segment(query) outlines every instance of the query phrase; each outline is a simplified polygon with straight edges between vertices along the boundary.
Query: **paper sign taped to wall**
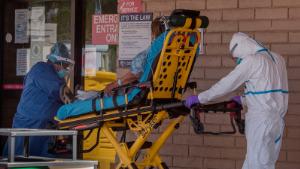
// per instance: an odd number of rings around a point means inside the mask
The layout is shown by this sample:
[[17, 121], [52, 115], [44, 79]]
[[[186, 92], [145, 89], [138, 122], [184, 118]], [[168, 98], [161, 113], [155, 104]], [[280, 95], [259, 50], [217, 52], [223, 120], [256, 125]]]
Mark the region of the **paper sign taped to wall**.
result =
[[122, 14], [131, 13], [138, 13], [142, 12], [142, 4], [141, 0], [118, 0], [118, 13]]
[[136, 55], [142, 51], [147, 49], [150, 46], [151, 42], [151, 24], [153, 16], [153, 14], [151, 13], [138, 13], [136, 14], [124, 14], [120, 15], [119, 37], [119, 60], [132, 60]]

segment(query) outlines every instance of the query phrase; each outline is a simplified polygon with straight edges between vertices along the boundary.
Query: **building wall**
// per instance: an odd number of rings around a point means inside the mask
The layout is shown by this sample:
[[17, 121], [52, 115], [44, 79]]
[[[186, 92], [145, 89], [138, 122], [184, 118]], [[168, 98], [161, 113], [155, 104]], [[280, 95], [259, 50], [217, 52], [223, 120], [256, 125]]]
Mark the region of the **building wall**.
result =
[[[207, 30], [206, 37], [206, 55], [199, 57], [192, 74], [192, 79], [198, 82], [198, 92], [207, 89], [218, 80], [232, 70], [235, 65], [229, 54], [228, 48], [229, 42], [233, 33], [239, 31], [248, 33], [252, 36], [261, 41], [272, 50], [281, 54], [286, 58], [288, 71], [290, 98], [289, 105], [289, 110], [285, 118], [286, 124], [286, 129], [284, 133], [283, 144], [279, 160], [276, 169], [300, 169], [300, 61], [300, 0], [144, 0], [144, 7], [147, 12], [154, 12], [155, 16], [162, 15], [169, 15], [172, 10], [176, 8], [182, 8], [200, 10], [202, 15], [207, 15], [210, 20], [210, 24]], [[187, 119], [169, 140], [162, 150], [161, 153], [170, 167], [175, 169], [184, 168], [223, 169], [240, 169], [242, 165], [245, 153], [245, 141], [244, 136], [238, 134], [231, 136], [205, 136], [195, 135], [188, 119]], [[228, 115], [212, 115], [206, 116], [207, 129], [222, 131], [230, 128], [229, 124]], [[153, 136], [156, 137], [162, 129], [161, 129]]]

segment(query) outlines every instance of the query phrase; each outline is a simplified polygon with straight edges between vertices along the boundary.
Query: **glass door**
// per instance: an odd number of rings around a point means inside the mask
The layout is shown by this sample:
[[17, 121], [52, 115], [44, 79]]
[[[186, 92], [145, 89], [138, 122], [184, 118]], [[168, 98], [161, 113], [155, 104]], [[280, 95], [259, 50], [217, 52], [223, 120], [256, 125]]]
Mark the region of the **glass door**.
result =
[[[85, 45], [83, 51], [83, 63], [82, 74], [84, 77], [84, 90], [100, 90], [104, 88], [104, 84], [106, 84], [116, 79], [117, 57], [117, 44], [112, 44], [108, 41], [115, 37], [106, 37], [106, 40], [102, 40], [102, 42], [97, 41], [96, 43], [93, 37], [93, 16], [98, 15], [101, 20], [107, 18], [112, 19], [116, 19], [117, 9], [117, 0], [89, 0], [85, 2], [85, 38]], [[108, 24], [106, 25], [103, 24], [101, 28], [99, 27], [99, 31], [105, 31], [109, 32], [108, 28], [117, 29], [119, 28], [113, 26], [114, 23], [110, 23], [111, 25]], [[109, 28], [104, 26], [111, 26]]]
[[[6, 0], [1, 2], [3, 9], [3, 15], [0, 16], [4, 20], [0, 26], [4, 37], [0, 40], [2, 50], [0, 54], [1, 66], [1, 86], [0, 127], [11, 127], [13, 117], [16, 111], [17, 105], [19, 101], [23, 86], [23, 79], [26, 74], [35, 63], [42, 61], [46, 61], [52, 45], [58, 41], [65, 43], [70, 51], [71, 47], [71, 0]], [[0, 153], [3, 144], [3, 140], [0, 140]]]

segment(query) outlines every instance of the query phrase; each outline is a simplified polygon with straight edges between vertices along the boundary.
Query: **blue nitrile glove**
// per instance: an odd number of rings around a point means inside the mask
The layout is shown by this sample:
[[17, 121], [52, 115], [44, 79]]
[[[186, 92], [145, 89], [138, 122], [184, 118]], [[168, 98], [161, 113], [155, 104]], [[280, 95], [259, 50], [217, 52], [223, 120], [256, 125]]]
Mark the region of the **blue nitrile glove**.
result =
[[242, 105], [241, 96], [235, 96], [230, 100], [234, 101], [239, 104]]
[[198, 104], [200, 104], [200, 102], [197, 95], [192, 95], [188, 97], [187, 98], [185, 101], [185, 103], [184, 103], [186, 107], [190, 109], [193, 105]]

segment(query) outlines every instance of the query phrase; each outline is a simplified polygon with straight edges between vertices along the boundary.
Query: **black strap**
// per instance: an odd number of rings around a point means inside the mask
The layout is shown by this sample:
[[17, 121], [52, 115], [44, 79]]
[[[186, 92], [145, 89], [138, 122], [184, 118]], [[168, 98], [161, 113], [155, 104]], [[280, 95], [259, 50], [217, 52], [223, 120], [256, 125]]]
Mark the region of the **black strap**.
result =
[[90, 136], [91, 134], [94, 130], [95, 129], [91, 129], [91, 131], [90, 129], [88, 133], [83, 139], [83, 140], [87, 140]]
[[93, 112], [97, 113], [95, 112], [97, 112], [96, 107], [96, 103], [97, 97], [93, 99], [92, 100], [92, 108]]
[[101, 128], [103, 124], [104, 123], [100, 123], [98, 127], [97, 135], [96, 139], [96, 143], [92, 146], [90, 148], [81, 150], [80, 153], [88, 153], [95, 149], [98, 145], [100, 142], [100, 134]]
[[119, 107], [117, 103], [117, 100], [118, 92], [114, 92], [112, 96], [112, 100], [115, 108], [118, 108]]

